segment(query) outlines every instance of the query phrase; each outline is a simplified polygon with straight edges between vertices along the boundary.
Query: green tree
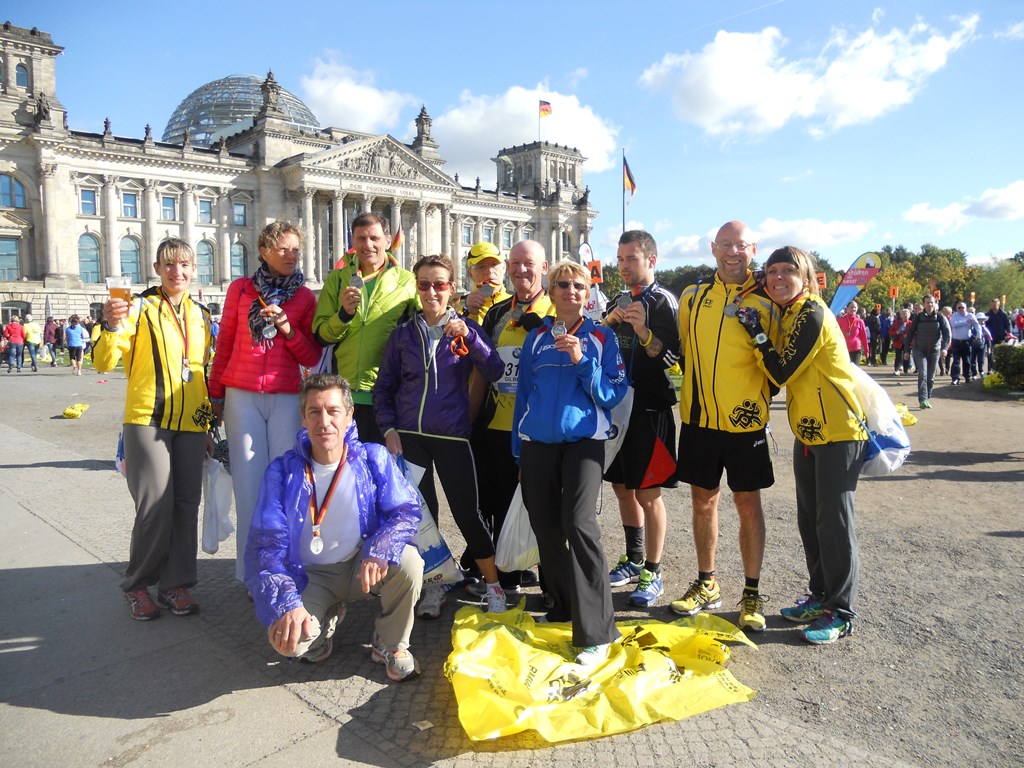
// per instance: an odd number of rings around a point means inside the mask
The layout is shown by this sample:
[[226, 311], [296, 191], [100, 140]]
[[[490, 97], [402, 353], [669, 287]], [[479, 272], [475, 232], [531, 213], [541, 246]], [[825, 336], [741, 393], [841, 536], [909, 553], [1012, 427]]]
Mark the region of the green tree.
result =
[[618, 269], [616, 265], [604, 264], [602, 268], [603, 278], [603, 282], [600, 287], [606, 297], [610, 298], [623, 289], [623, 283]]
[[669, 270], [656, 271], [656, 280], [678, 297], [685, 287], [701, 282], [708, 282], [714, 279], [715, 267], [710, 265], [698, 265], [694, 266], [679, 267]]
[[1006, 308], [1011, 309], [1024, 305], [1024, 272], [1018, 266], [1015, 260], [1007, 259], [979, 269], [976, 277], [970, 285], [969, 291], [975, 292], [976, 296], [975, 305], [979, 311], [988, 311], [992, 298], [1000, 298], [1006, 296]]

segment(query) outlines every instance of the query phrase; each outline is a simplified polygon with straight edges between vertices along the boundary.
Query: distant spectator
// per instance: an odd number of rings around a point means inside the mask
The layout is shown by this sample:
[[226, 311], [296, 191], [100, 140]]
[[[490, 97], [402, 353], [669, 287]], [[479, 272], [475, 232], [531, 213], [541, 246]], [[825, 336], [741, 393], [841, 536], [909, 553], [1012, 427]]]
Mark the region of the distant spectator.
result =
[[858, 317], [858, 305], [856, 301], [851, 301], [847, 306], [844, 313], [837, 318], [845, 339], [850, 359], [853, 364], [858, 365], [868, 345], [865, 323]]
[[1012, 338], [1011, 328], [1012, 324], [1009, 315], [1002, 309], [1002, 305], [999, 299], [993, 298], [991, 302], [990, 309], [987, 315], [986, 325], [991, 333], [994, 346], [1005, 342]]
[[58, 323], [51, 317], [47, 317], [43, 332], [43, 342], [47, 348], [50, 354], [50, 367], [56, 367], [57, 363], [56, 360], [58, 345], [58, 335], [60, 331]]

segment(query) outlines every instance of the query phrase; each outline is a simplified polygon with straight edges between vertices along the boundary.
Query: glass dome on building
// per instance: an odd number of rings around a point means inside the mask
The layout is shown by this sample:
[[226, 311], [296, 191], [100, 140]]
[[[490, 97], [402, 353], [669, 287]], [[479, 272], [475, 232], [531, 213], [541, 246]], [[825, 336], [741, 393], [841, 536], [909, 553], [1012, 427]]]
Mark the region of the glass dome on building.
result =
[[[251, 118], [257, 114], [263, 105], [263, 95], [260, 88], [265, 79], [252, 75], [232, 75], [206, 84], [196, 89], [178, 105], [165, 127], [162, 140], [169, 143], [183, 143], [186, 128], [194, 145], [209, 147], [214, 143], [217, 132]], [[281, 88], [277, 107], [286, 115], [287, 119], [299, 128], [307, 130], [320, 130], [317, 119], [305, 104], [288, 90]]]

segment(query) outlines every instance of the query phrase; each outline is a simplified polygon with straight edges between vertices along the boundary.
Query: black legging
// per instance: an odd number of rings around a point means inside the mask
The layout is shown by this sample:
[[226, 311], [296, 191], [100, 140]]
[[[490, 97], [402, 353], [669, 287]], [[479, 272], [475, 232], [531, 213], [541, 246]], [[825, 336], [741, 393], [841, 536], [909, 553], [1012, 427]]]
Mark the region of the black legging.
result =
[[473, 453], [468, 440], [433, 436], [399, 430], [404, 457], [408, 463], [422, 467], [426, 470], [418, 486], [433, 519], [438, 523], [439, 505], [434, 482], [434, 471], [435, 467], [454, 519], [466, 541], [470, 556], [476, 560], [486, 559], [494, 556], [495, 552], [490, 532], [480, 512]]

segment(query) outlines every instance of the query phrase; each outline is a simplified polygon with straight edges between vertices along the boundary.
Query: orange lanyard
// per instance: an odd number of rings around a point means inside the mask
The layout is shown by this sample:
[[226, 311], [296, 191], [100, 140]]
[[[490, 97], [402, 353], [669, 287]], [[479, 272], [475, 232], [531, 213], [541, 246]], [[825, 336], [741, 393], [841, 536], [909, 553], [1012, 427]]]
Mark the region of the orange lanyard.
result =
[[511, 312], [512, 318], [511, 323], [512, 327], [517, 327], [522, 316], [532, 311], [536, 303], [546, 292], [542, 289], [538, 294], [531, 299], [526, 309], [520, 309], [520, 313], [517, 318], [515, 314], [518, 303], [517, 297], [513, 294]]
[[342, 471], [346, 463], [347, 457], [347, 444], [341, 459], [335, 471], [330, 484], [324, 497], [323, 503], [318, 507], [316, 500], [316, 486], [312, 471], [311, 465], [307, 462], [305, 469], [306, 477], [313, 489], [310, 501], [311, 520], [313, 537], [319, 539], [322, 522], [325, 517]]

